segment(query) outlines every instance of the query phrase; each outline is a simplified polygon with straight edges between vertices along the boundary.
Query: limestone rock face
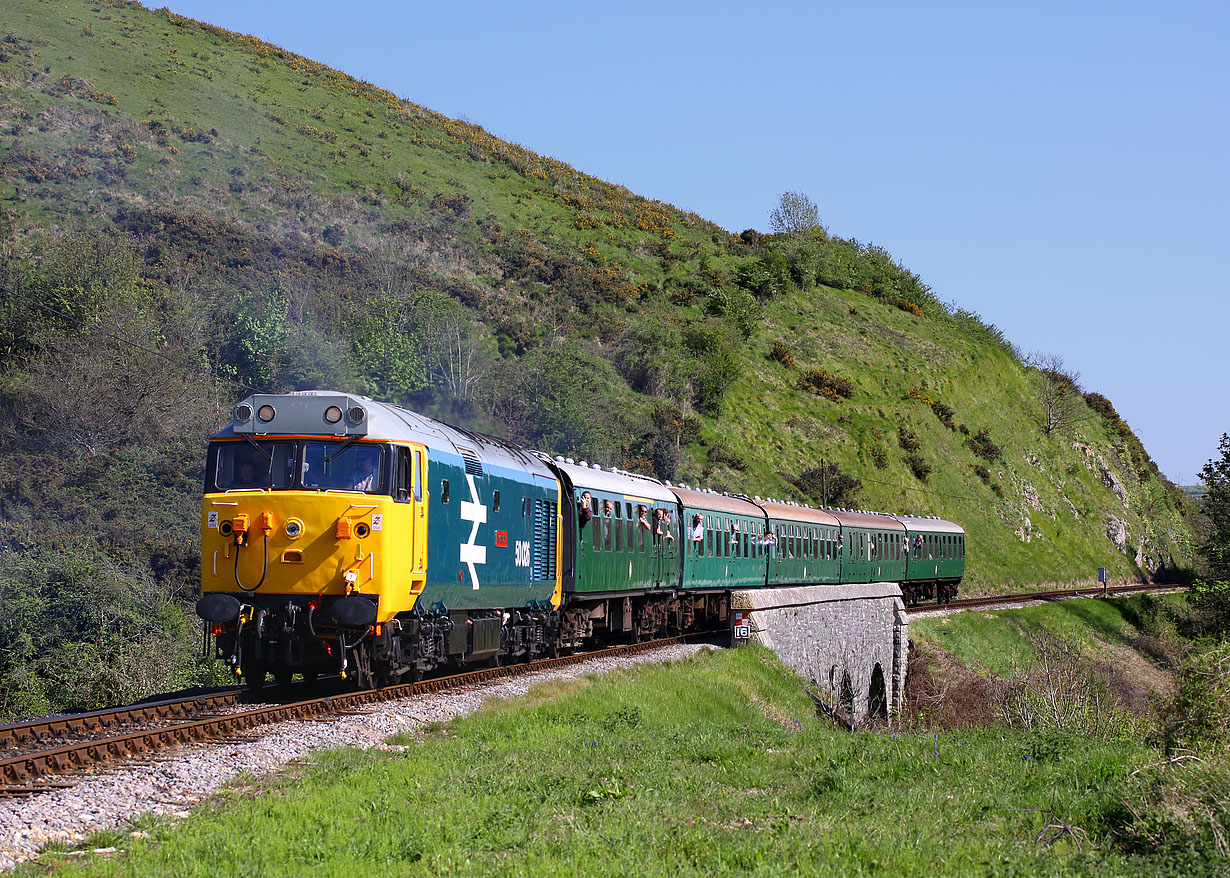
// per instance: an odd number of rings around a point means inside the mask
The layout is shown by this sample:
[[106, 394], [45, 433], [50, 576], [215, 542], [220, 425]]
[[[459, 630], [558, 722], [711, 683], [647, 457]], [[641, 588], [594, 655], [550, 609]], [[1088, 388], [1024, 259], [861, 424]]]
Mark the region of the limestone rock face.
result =
[[1106, 531], [1108, 537], [1120, 552], [1126, 554], [1128, 550], [1128, 536], [1127, 523], [1111, 515], [1107, 524]]
[[1082, 456], [1085, 466], [1097, 475], [1101, 482], [1112, 491], [1125, 509], [1130, 508], [1129, 496], [1122, 482], [1115, 471], [1109, 466], [1104, 457], [1090, 446], [1080, 442], [1073, 442], [1072, 447]]

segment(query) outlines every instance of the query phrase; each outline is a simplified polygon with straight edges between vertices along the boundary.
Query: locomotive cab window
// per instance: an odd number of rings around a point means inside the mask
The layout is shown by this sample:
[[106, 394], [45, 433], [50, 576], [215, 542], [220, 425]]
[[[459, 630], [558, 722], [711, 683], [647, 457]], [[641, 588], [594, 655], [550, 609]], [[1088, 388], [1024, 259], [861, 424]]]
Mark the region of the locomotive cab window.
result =
[[282, 441], [276, 442], [265, 441], [253, 443], [243, 442], [215, 442], [210, 449], [210, 460], [206, 471], [212, 475], [212, 485], [207, 485], [207, 490], [229, 490], [286, 489], [292, 487], [294, 475], [294, 443]]
[[308, 489], [359, 491], [366, 493], [388, 493], [386, 486], [388, 465], [381, 447], [374, 445], [308, 441], [304, 443], [301, 476], [303, 486]]

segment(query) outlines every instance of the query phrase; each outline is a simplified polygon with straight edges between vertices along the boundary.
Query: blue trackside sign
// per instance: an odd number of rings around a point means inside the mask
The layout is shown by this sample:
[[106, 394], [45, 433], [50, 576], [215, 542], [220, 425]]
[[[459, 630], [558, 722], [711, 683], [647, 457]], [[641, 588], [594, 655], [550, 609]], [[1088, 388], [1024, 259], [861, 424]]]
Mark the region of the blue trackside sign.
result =
[[1099, 567], [1098, 570], [1098, 583], [1107, 583], [1107, 568]]

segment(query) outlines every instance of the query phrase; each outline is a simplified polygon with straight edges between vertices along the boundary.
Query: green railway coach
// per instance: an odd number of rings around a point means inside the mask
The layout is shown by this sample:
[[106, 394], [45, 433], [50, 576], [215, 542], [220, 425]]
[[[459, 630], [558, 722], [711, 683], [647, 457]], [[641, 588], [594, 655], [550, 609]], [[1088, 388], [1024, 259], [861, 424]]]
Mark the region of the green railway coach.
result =
[[835, 584], [841, 581], [840, 537], [842, 528], [837, 518], [829, 511], [790, 503], [758, 499], [754, 501], [767, 515], [767, 533], [761, 542], [767, 565], [767, 582], [769, 586], [783, 587], [800, 584]]
[[840, 522], [842, 530], [842, 568], [841, 581], [853, 583], [880, 582], [900, 582], [905, 578], [906, 567], [905, 548], [906, 528], [896, 517], [885, 514], [838, 509], [830, 512]]
[[714, 492], [673, 487], [682, 507], [682, 535], [685, 546], [684, 587], [690, 589], [719, 589], [761, 587], [765, 584], [765, 548], [766, 520], [763, 510], [744, 498]]
[[575, 537], [564, 544], [571, 556], [564, 559], [563, 592], [581, 595], [611, 595], [678, 587], [681, 569], [678, 541], [678, 507], [675, 495], [657, 481], [636, 474], [610, 471], [556, 459], [553, 467], [564, 482], [562, 494], [572, 502], [566, 502], [564, 527]]
[[908, 559], [902, 586], [907, 602], [913, 604], [932, 598], [941, 603], [951, 601], [956, 595], [958, 586], [963, 576], [965, 559], [965, 532], [959, 525], [942, 519], [898, 516], [908, 532], [909, 546]]

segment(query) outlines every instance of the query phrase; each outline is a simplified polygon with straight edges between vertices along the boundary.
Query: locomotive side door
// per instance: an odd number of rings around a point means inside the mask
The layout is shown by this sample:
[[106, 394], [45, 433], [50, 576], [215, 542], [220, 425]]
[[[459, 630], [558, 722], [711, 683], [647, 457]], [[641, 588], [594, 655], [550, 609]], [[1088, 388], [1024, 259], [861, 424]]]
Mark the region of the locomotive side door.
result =
[[423, 590], [425, 585], [427, 562], [427, 540], [426, 449], [419, 444], [396, 447], [394, 482], [394, 500], [399, 507], [404, 543], [398, 547], [401, 556], [401, 568], [407, 571], [410, 597], [416, 598]]

